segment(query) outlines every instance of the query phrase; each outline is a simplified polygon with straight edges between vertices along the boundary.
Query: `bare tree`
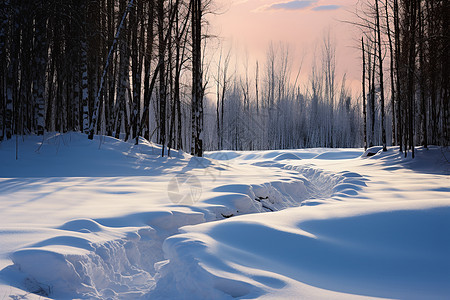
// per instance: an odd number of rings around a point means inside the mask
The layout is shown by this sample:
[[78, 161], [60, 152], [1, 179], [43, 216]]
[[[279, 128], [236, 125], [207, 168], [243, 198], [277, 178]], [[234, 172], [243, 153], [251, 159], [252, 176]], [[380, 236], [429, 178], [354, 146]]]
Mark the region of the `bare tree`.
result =
[[363, 121], [364, 125], [363, 129], [364, 137], [364, 147], [366, 151], [368, 147], [367, 142], [367, 121], [366, 100], [366, 88], [365, 90], [366, 84], [365, 85], [366, 77], [365, 73], [366, 69], [366, 63], [365, 59], [366, 55], [365, 54], [364, 39], [363, 37], [361, 38], [362, 54], [363, 65], [362, 72], [362, 84], [363, 104], [363, 116], [364, 120]]
[[203, 141], [202, 137], [203, 127], [203, 99], [204, 89], [202, 81], [203, 80], [202, 65], [202, 49], [201, 45], [202, 39], [202, 33], [201, 35], [203, 9], [201, 0], [191, 0], [192, 10], [192, 23], [191, 27], [192, 29], [192, 140], [191, 151], [192, 155], [199, 156], [199, 157], [203, 156]]
[[376, 26], [378, 47], [378, 55], [379, 79], [380, 88], [381, 118], [381, 125], [382, 137], [383, 151], [387, 151], [386, 142], [385, 118], [385, 104], [384, 91], [383, 68], [382, 45], [381, 37], [380, 14], [379, 3], [378, 5], [379, 0], [375, 0], [376, 8]]

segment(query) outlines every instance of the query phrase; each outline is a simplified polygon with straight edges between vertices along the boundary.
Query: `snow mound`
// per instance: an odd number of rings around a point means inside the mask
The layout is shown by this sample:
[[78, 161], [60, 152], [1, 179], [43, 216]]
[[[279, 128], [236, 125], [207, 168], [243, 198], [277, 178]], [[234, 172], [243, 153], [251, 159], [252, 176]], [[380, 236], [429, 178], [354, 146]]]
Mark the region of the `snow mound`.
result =
[[[373, 212], [360, 205], [341, 207], [335, 205], [327, 207], [311, 207], [286, 210], [265, 216], [264, 222], [250, 215], [233, 218], [226, 221], [183, 228], [183, 234], [171, 237], [164, 242], [164, 254], [170, 261], [164, 268], [180, 268], [193, 276], [186, 276], [185, 272], [172, 272], [179, 292], [187, 291], [192, 299], [221, 292], [233, 297], [251, 298], [268, 290], [275, 290], [286, 285], [287, 281], [280, 281], [280, 275], [308, 284], [310, 291], [316, 288], [348, 294], [378, 297], [417, 299], [444, 298], [450, 293], [450, 260], [448, 256], [450, 249], [450, 207], [427, 209], [397, 209], [393, 207], [387, 213], [382, 207], [372, 206]], [[265, 271], [266, 282], [276, 282], [274, 287], [255, 282], [250, 270]], [[444, 229], [443, 234], [435, 234], [436, 228]]]
[[98, 232], [102, 230], [101, 225], [94, 221], [90, 219], [79, 219], [75, 220], [72, 220], [59, 227], [59, 229], [71, 231], [81, 232], [83, 233]]
[[[76, 298], [103, 299], [111, 297], [120, 299], [142, 297], [155, 287], [154, 277], [156, 273], [155, 264], [164, 260], [162, 245], [165, 238], [177, 231], [178, 227], [204, 222], [203, 214], [195, 212], [174, 211], [170, 213], [165, 212], [145, 214], [140, 214], [139, 222], [152, 224], [157, 230], [149, 226], [131, 227], [118, 227], [125, 219], [129, 220], [135, 216], [114, 219], [112, 218], [100, 220], [80, 219], [70, 221], [59, 227], [62, 234], [72, 232], [73, 235], [62, 235], [39, 242], [27, 248], [21, 249], [12, 253], [11, 257], [13, 264], [0, 273], [12, 273], [19, 277], [24, 277], [29, 282], [33, 282], [34, 289], [38, 291], [40, 295], [55, 298]], [[101, 223], [112, 224], [117, 227], [102, 226]]]
[[181, 165], [183, 160], [191, 156], [178, 151], [171, 151], [171, 156], [177, 159], [161, 158], [161, 147], [141, 139], [137, 146], [132, 142], [124, 142], [113, 137], [95, 136], [93, 140], [88, 140], [85, 134], [71, 132], [64, 134], [49, 134], [44, 137], [28, 136], [19, 139], [18, 148], [19, 159], [15, 160], [15, 141], [11, 140], [0, 142], [0, 157], [2, 157], [2, 168], [0, 168], [0, 177], [7, 178], [42, 177], [103, 177], [126, 176], [154, 176], [159, 174], [153, 170], [164, 172], [160, 167], [163, 163], [168, 169]]
[[272, 159], [276, 161], [285, 160], [300, 160], [302, 159], [293, 153], [285, 153], [283, 154], [278, 155]]
[[238, 184], [220, 186], [212, 190], [216, 193], [220, 193], [220, 195], [206, 199], [202, 202], [208, 205], [207, 210], [214, 213], [216, 219], [221, 219], [244, 214], [267, 212], [271, 212], [301, 205], [302, 201], [306, 199], [310, 196], [305, 186], [307, 179], [303, 178], [303, 180], [295, 179], [287, 181], [276, 181], [259, 184], [250, 185]]
[[349, 159], [353, 159], [361, 156], [361, 152], [359, 151], [348, 151], [348, 150], [344, 152], [336, 151], [330, 151], [322, 153], [314, 157], [314, 159], [329, 160], [336, 160]]
[[361, 156], [362, 157], [370, 157], [381, 154], [383, 150], [383, 147], [381, 146], [375, 146], [367, 149]]
[[235, 151], [230, 151], [222, 150], [224, 151], [205, 152], [205, 157], [217, 160], [231, 160], [237, 158], [241, 156], [242, 155]]

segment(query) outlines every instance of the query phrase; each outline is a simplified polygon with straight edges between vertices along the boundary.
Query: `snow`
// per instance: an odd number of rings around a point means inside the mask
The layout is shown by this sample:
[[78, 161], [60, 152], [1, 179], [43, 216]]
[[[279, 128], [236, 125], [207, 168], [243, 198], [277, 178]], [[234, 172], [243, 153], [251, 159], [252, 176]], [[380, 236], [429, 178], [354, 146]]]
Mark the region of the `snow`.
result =
[[141, 140], [138, 146], [109, 137], [97, 137], [91, 142], [83, 134], [70, 133], [19, 138], [19, 159], [15, 161], [16, 139], [0, 143], [0, 298], [49, 299], [71, 298], [94, 299], [281, 299], [357, 299], [361, 298], [414, 299], [447, 299], [450, 292], [450, 170], [448, 150], [439, 147], [417, 148], [415, 159], [406, 158], [394, 147], [383, 153], [378, 146], [371, 149], [313, 149], [262, 151], [222, 151], [206, 153], [206, 158], [194, 158], [179, 151], [171, 151], [172, 157], [160, 157], [161, 147]]

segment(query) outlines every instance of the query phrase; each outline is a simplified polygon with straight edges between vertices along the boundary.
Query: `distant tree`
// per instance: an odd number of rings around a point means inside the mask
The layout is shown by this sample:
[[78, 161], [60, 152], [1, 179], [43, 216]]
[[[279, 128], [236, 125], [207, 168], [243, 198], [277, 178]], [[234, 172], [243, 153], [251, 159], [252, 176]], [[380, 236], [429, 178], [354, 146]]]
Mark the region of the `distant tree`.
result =
[[364, 147], [366, 151], [368, 147], [367, 142], [367, 120], [366, 99], [366, 77], [365, 73], [366, 69], [366, 65], [365, 56], [366, 58], [365, 49], [364, 39], [362, 36], [361, 40], [362, 54], [363, 65], [362, 72], [362, 85], [363, 105], [363, 121], [364, 125], [363, 129], [364, 135]]

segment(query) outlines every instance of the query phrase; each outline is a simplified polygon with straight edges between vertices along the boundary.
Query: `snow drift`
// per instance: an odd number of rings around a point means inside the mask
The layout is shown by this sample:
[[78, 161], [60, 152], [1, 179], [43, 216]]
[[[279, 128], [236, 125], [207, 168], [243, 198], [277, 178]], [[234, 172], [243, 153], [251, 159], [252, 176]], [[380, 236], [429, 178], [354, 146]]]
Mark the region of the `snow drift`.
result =
[[101, 137], [89, 142], [82, 134], [65, 134], [46, 138], [28, 137], [19, 143], [19, 160], [13, 160], [15, 145], [11, 141], [0, 144], [0, 294], [6, 297], [112, 299], [190, 299], [269, 298], [334, 299], [365, 298], [443, 299], [450, 294], [450, 205], [449, 166], [441, 148], [418, 149], [416, 160], [406, 159], [392, 147], [386, 154], [373, 148], [374, 155], [369, 156], [360, 149], [317, 149], [247, 152], [224, 151], [207, 153], [207, 158], [200, 159], [178, 152], [172, 152], [172, 157], [160, 157], [160, 147], [143, 141], [137, 146], [111, 138]]

